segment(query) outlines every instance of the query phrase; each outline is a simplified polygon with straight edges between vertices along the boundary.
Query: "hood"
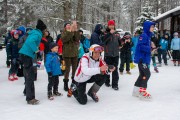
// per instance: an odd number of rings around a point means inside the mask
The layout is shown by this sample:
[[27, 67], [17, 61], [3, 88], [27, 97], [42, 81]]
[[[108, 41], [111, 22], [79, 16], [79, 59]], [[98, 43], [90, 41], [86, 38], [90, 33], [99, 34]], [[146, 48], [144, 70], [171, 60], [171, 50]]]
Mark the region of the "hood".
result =
[[146, 33], [150, 38], [152, 34], [152, 32], [151, 34], [150, 29], [151, 25], [154, 25], [155, 27], [155, 23], [151, 21], [145, 21], [143, 25], [143, 29], [144, 33]]
[[31, 30], [28, 34], [34, 36], [38, 35], [36, 36], [40, 37], [37, 39], [41, 39], [43, 34], [42, 33], [39, 29], [33, 29], [35, 30]]
[[103, 29], [103, 26], [101, 24], [97, 24], [95, 27], [94, 33], [95, 31], [97, 34], [101, 34], [102, 33], [101, 29]]
[[23, 31], [22, 32], [23, 34], [21, 35], [25, 35], [26, 31], [26, 28], [24, 26], [20, 26], [17, 30]]

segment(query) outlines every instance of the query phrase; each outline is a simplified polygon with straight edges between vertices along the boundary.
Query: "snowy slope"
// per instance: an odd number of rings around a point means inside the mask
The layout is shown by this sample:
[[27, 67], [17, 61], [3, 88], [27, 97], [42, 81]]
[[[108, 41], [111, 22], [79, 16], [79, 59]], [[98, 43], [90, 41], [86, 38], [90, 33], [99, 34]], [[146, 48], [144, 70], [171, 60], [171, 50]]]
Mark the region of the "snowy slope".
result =
[[[38, 70], [38, 79], [35, 83], [36, 93], [36, 98], [40, 100], [40, 104], [35, 106], [29, 105], [26, 104], [25, 98], [22, 93], [24, 86], [24, 81], [22, 77], [17, 81], [11, 82], [7, 80], [8, 68], [6, 68], [5, 63], [6, 56], [5, 55], [5, 50], [2, 51], [0, 51], [0, 59], [1, 57], [0, 67], [0, 117], [1, 120], [171, 120], [180, 120], [180, 67], [175, 67], [171, 64], [168, 66], [164, 66], [159, 68], [160, 72], [159, 74], [155, 73], [152, 69], [152, 74], [151, 78], [149, 82], [149, 91], [153, 97], [153, 101], [149, 102], [140, 100], [131, 96], [133, 85], [138, 75], [138, 71], [136, 67], [132, 72], [132, 75], [126, 75], [120, 76], [119, 86], [121, 90], [115, 91], [110, 88], [103, 86], [98, 94], [100, 99], [99, 103], [94, 103], [88, 96], [88, 101], [87, 105], [79, 105], [74, 98], [67, 98], [66, 94], [63, 90], [63, 77], [60, 77], [59, 91], [65, 95], [61, 97], [56, 97], [54, 101], [49, 101], [46, 94], [47, 84], [47, 75], [45, 70]], [[90, 86], [88, 84], [88, 89]]]

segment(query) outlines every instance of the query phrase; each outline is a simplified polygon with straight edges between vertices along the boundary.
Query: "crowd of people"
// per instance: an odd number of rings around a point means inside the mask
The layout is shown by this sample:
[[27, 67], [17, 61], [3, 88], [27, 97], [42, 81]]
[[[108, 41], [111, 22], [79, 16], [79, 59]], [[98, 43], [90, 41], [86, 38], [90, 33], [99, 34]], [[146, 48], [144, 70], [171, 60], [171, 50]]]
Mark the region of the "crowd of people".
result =
[[[48, 75], [47, 96], [49, 100], [53, 100], [55, 96], [63, 96], [58, 90], [59, 80], [59, 76], [64, 76], [63, 83], [64, 81], [64, 90], [67, 91], [67, 96], [71, 98], [72, 94], [80, 104], [87, 104], [87, 95], [91, 97], [97, 103], [99, 100], [97, 93], [103, 84], [108, 87], [111, 87], [115, 90], [119, 90], [118, 84], [120, 75], [124, 75], [124, 69], [127, 75], [131, 75], [130, 70], [136, 67], [134, 63], [138, 64], [139, 75], [134, 85], [133, 96], [138, 97], [142, 99], [149, 100], [153, 97], [146, 91], [148, 81], [151, 75], [150, 70], [150, 62], [152, 62], [154, 69], [157, 73], [159, 72], [158, 67], [162, 67], [162, 58], [165, 66], [169, 65], [167, 55], [172, 60], [175, 66], [180, 66], [180, 39], [176, 31], [172, 37], [167, 33], [159, 39], [154, 31], [155, 23], [150, 21], [145, 21], [143, 25], [143, 33], [141, 34], [136, 30], [133, 36], [128, 32], [121, 38], [119, 33], [116, 30], [116, 25], [114, 20], [108, 20], [107, 27], [105, 30], [102, 24], [97, 24], [91, 36], [84, 36], [82, 30], [78, 30], [78, 25], [76, 21], [66, 22], [63, 29], [56, 39], [56, 41], [52, 38], [48, 29], [42, 20], [38, 20], [35, 29], [22, 26], [14, 30], [9, 30], [4, 43], [6, 46], [7, 59], [6, 64], [9, 69], [8, 78], [11, 81], [18, 80], [18, 77], [24, 76], [25, 82], [25, 88], [23, 92], [26, 97], [27, 104], [35, 105], [39, 103], [35, 96], [35, 88], [34, 83], [37, 79], [37, 67], [42, 64], [37, 61], [43, 61]], [[86, 83], [94, 83], [87, 93], [86, 92]], [[110, 82], [110, 75], [112, 72], [112, 82]], [[71, 84], [69, 84], [69, 78], [71, 78]], [[156, 56], [158, 59], [158, 64], [156, 61]], [[69, 74], [71, 70], [73, 74]]]

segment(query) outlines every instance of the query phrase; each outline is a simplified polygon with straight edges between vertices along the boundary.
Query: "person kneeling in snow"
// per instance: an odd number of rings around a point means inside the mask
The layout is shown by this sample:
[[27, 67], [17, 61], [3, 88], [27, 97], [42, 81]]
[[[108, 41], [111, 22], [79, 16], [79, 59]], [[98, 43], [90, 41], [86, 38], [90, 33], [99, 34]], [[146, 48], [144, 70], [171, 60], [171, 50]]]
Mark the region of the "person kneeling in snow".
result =
[[81, 59], [79, 63], [78, 67], [76, 71], [75, 76], [74, 78], [76, 82], [75, 84], [71, 84], [71, 89], [73, 94], [76, 99], [80, 104], [84, 105], [87, 103], [86, 86], [87, 83], [94, 83], [87, 93], [95, 102], [98, 102], [99, 100], [98, 96], [96, 94], [99, 90], [100, 88], [105, 82], [106, 81], [108, 72], [111, 72], [115, 70], [115, 67], [108, 69], [108, 67], [101, 57], [101, 53], [103, 52], [103, 47], [100, 46], [96, 44], [95, 44], [91, 46], [89, 50], [89, 53], [85, 54], [84, 55]]

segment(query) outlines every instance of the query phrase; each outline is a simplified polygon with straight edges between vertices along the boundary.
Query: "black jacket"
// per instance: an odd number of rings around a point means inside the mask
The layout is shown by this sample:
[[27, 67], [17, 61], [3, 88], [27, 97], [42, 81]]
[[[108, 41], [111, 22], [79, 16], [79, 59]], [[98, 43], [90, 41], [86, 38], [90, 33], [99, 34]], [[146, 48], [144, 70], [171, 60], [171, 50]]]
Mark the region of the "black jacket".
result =
[[116, 32], [112, 34], [108, 31], [104, 36], [103, 42], [105, 51], [105, 56], [114, 57], [120, 56], [119, 55], [119, 48], [121, 44], [120, 41], [120, 36], [118, 32]]

